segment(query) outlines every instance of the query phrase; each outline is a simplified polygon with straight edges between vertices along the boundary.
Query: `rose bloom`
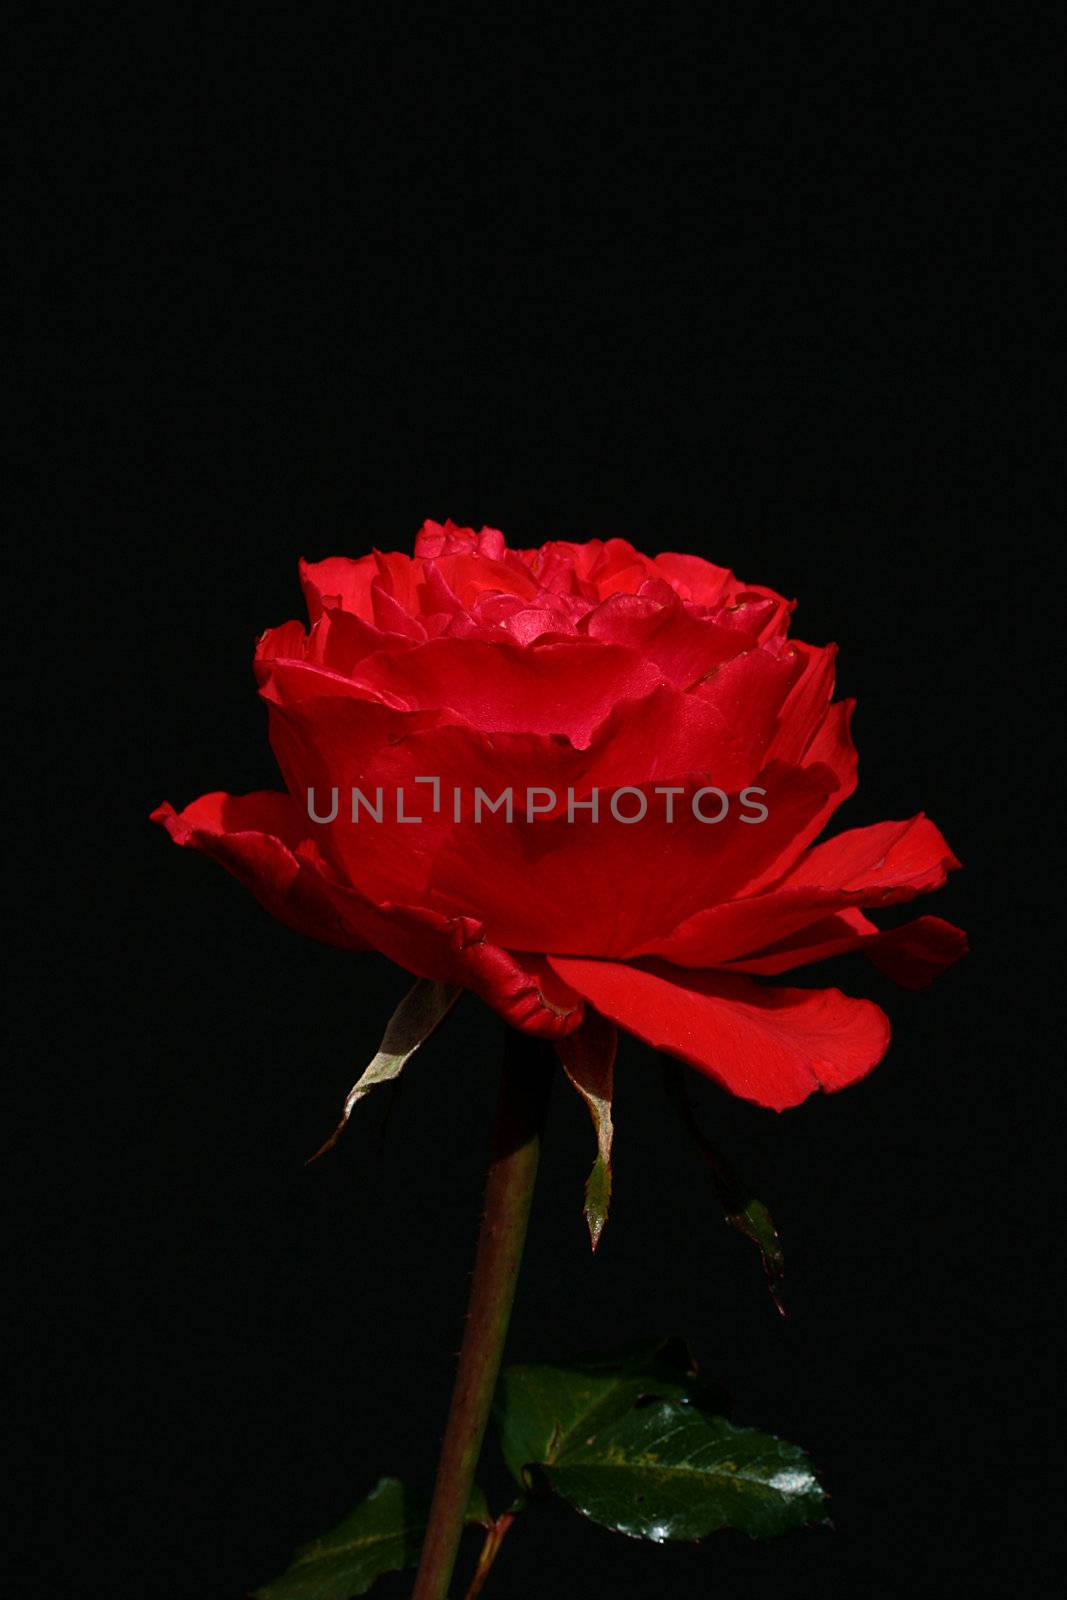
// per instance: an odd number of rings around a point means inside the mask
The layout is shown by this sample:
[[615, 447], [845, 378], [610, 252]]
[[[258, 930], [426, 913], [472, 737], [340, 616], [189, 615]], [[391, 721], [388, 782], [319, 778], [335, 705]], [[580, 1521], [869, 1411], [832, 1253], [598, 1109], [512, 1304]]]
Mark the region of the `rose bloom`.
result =
[[[832, 988], [806, 989], [756, 981], [856, 948], [904, 985], [920, 986], [965, 950], [963, 933], [935, 916], [882, 932], [864, 913], [939, 887], [957, 862], [938, 829], [922, 814], [817, 839], [857, 781], [848, 701], [833, 702], [835, 648], [789, 641], [790, 602], [690, 554], [643, 555], [622, 538], [509, 550], [501, 533], [426, 522], [411, 556], [394, 552], [300, 564], [311, 627], [292, 621], [260, 637], [254, 665], [286, 791], [206, 795], [178, 813], [167, 803], [152, 814], [177, 842], [213, 856], [289, 926], [346, 949], [377, 949], [416, 975], [471, 987], [515, 1028], [558, 1040], [597, 1012], [748, 1099], [780, 1109], [861, 1078], [885, 1053], [890, 1027], [880, 1007]], [[479, 788], [493, 798], [509, 786], [517, 797], [515, 820], [487, 810], [475, 826], [467, 798]], [[609, 814], [608, 797], [624, 785], [649, 799], [645, 816], [624, 826]], [[732, 800], [721, 822], [709, 826], [687, 802], [711, 784]], [[352, 822], [351, 789], [387, 796], [380, 821]], [[747, 787], [765, 790], [766, 819], [754, 826], [737, 800]], [[525, 792], [548, 788], [559, 803], [527, 822]], [[343, 798], [330, 824], [309, 819], [308, 791], [327, 815], [332, 788]], [[392, 799], [398, 789], [417, 824], [397, 822]], [[600, 816], [566, 801], [601, 792]], [[415, 778], [438, 777], [441, 804], [434, 810], [432, 789]], [[466, 798], [458, 823], [450, 797], [455, 788]], [[661, 789], [677, 786], [670, 821]], [[625, 816], [640, 810], [639, 796], [623, 796]]]

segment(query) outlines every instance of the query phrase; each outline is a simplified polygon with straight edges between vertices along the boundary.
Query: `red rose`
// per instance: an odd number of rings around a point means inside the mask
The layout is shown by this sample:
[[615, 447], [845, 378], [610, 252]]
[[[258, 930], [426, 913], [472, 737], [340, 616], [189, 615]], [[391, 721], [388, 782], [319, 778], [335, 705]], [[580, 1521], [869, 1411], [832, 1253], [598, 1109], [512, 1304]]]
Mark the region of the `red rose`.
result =
[[[925, 983], [966, 948], [961, 930], [933, 916], [881, 933], [861, 909], [900, 902], [939, 886], [957, 863], [941, 834], [924, 816], [866, 827], [813, 843], [856, 782], [848, 702], [832, 702], [835, 650], [787, 640], [790, 603], [694, 556], [644, 556], [622, 539], [509, 551], [500, 532], [426, 523], [410, 556], [394, 553], [300, 565], [312, 626], [290, 622], [260, 638], [254, 663], [287, 793], [208, 794], [178, 814], [167, 804], [153, 813], [175, 840], [211, 854], [290, 926], [345, 948], [377, 948], [415, 974], [471, 987], [518, 1029], [558, 1038], [575, 1030], [588, 1006], [747, 1098], [779, 1109], [861, 1078], [885, 1053], [890, 1027], [879, 1007], [832, 989], [804, 990], [753, 981], [856, 947], [904, 984]], [[509, 791], [514, 813], [488, 807]]]

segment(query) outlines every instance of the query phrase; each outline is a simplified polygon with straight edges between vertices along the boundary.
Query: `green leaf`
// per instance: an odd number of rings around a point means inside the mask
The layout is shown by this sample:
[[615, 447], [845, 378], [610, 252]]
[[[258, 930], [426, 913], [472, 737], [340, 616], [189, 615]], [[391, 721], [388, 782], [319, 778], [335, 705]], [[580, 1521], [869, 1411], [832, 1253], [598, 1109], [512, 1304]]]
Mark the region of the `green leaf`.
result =
[[722, 1394], [700, 1378], [684, 1341], [665, 1338], [603, 1356], [584, 1356], [565, 1363], [510, 1366], [502, 1374], [494, 1405], [505, 1457], [512, 1474], [530, 1492], [550, 1488], [588, 1517], [610, 1528], [650, 1540], [698, 1539], [725, 1525], [759, 1537], [768, 1537], [819, 1518], [824, 1497], [808, 1459], [798, 1447], [728, 1421], [722, 1414]]
[[770, 1295], [779, 1313], [785, 1316], [784, 1295], [784, 1254], [778, 1233], [768, 1208], [763, 1202], [747, 1196], [747, 1192], [738, 1182], [732, 1170], [724, 1165], [720, 1181], [716, 1186], [727, 1222], [756, 1245], [760, 1253]]
[[397, 1078], [409, 1059], [437, 1028], [463, 991], [461, 986], [419, 979], [397, 1007], [388, 1023], [378, 1052], [347, 1095], [338, 1126], [310, 1160], [316, 1160], [333, 1146], [345, 1128], [357, 1103], [378, 1085]]
[[763, 1539], [822, 1518], [824, 1495], [806, 1455], [797, 1447], [673, 1399], [635, 1407], [585, 1442], [571, 1445], [543, 1470], [552, 1487], [581, 1513], [607, 1528], [658, 1542], [670, 1539], [697, 1540], [719, 1528], [730, 1527]]
[[346, 1600], [366, 1593], [380, 1575], [417, 1564], [425, 1522], [425, 1506], [415, 1506], [403, 1484], [398, 1479], [382, 1478], [364, 1502], [328, 1534], [298, 1549], [288, 1570], [278, 1579], [255, 1592], [257, 1600]]
[[780, 1314], [785, 1315], [783, 1299], [784, 1275], [784, 1254], [778, 1233], [766, 1204], [752, 1196], [723, 1155], [711, 1143], [700, 1128], [686, 1090], [683, 1072], [676, 1061], [664, 1061], [664, 1086], [686, 1129], [711, 1172], [712, 1181], [728, 1224], [753, 1242], [759, 1250], [771, 1297]]
[[681, 1339], [656, 1339], [603, 1355], [579, 1356], [565, 1363], [513, 1365], [502, 1371], [493, 1406], [506, 1463], [521, 1487], [531, 1487], [527, 1466], [550, 1464], [628, 1412], [637, 1401], [648, 1397], [694, 1399], [721, 1406], [722, 1396], [699, 1380], [689, 1349]]
[[568, 1078], [585, 1103], [592, 1118], [597, 1144], [597, 1155], [586, 1184], [584, 1210], [592, 1248], [595, 1252], [608, 1215], [612, 1188], [611, 1152], [613, 1136], [612, 1109], [614, 1063], [617, 1045], [617, 1030], [614, 1024], [589, 1007], [581, 1027], [556, 1042], [556, 1049]]
[[484, 1494], [479, 1485], [475, 1482], [472, 1486], [465, 1520], [468, 1525], [479, 1525], [488, 1529], [494, 1521]]
[[[399, 1479], [383, 1477], [363, 1502], [330, 1533], [298, 1549], [286, 1573], [255, 1592], [255, 1600], [347, 1600], [366, 1594], [380, 1575], [417, 1565], [428, 1512], [428, 1505], [412, 1496]], [[481, 1489], [473, 1487], [466, 1522], [489, 1526], [492, 1521]]]

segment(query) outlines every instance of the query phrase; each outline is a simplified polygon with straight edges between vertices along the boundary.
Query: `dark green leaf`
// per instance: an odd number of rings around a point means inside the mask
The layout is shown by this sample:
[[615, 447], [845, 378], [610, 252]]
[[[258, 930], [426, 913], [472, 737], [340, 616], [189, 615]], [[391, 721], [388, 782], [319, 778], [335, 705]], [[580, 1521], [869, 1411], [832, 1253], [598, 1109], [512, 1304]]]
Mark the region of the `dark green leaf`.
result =
[[513, 1365], [502, 1372], [493, 1406], [505, 1458], [515, 1479], [526, 1488], [530, 1483], [525, 1467], [555, 1462], [570, 1446], [580, 1444], [628, 1411], [636, 1401], [649, 1396], [692, 1399], [720, 1405], [723, 1397], [700, 1381], [687, 1346], [679, 1339], [658, 1339], [605, 1355], [579, 1356], [565, 1363]]
[[465, 1520], [468, 1525], [475, 1524], [488, 1528], [494, 1520], [488, 1506], [484, 1493], [476, 1482], [472, 1487]]
[[714, 1186], [728, 1224], [753, 1242], [759, 1249], [770, 1294], [778, 1311], [783, 1315], [784, 1254], [778, 1234], [766, 1204], [754, 1198], [724, 1157], [710, 1142], [700, 1128], [686, 1091], [682, 1068], [674, 1061], [664, 1061], [664, 1083], [669, 1097], [694, 1143], [710, 1170]]
[[[280, 1577], [255, 1592], [256, 1600], [348, 1600], [367, 1593], [379, 1576], [418, 1564], [428, 1507], [413, 1496], [397, 1478], [382, 1478], [364, 1501], [330, 1533], [298, 1549], [288, 1570]], [[488, 1526], [491, 1520], [482, 1492], [475, 1485], [466, 1520]]]
[[716, 1185], [727, 1222], [755, 1244], [759, 1249], [770, 1294], [778, 1311], [784, 1316], [784, 1254], [778, 1233], [768, 1209], [764, 1203], [748, 1196], [745, 1190], [737, 1183], [729, 1169], [724, 1169], [723, 1181]]
[[584, 1443], [572, 1443], [543, 1472], [559, 1495], [592, 1520], [614, 1530], [659, 1542], [669, 1539], [697, 1539], [726, 1526], [763, 1539], [822, 1518], [824, 1496], [805, 1454], [797, 1447], [753, 1430], [741, 1428], [684, 1402], [665, 1400], [635, 1407]]
[[721, 1415], [722, 1395], [700, 1379], [683, 1340], [654, 1341], [605, 1356], [586, 1356], [564, 1363], [511, 1366], [502, 1373], [495, 1406], [505, 1457], [514, 1477], [530, 1490], [550, 1488], [594, 1521], [632, 1535], [657, 1540], [698, 1538], [726, 1525], [763, 1538], [819, 1518], [824, 1495], [802, 1450], [769, 1435], [734, 1426]]

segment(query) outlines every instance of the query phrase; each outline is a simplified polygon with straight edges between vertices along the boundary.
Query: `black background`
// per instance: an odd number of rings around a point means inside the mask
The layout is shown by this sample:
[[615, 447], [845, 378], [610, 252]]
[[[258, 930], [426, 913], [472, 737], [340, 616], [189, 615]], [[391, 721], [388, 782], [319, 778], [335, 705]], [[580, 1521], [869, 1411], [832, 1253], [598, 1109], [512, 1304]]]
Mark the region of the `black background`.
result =
[[[841, 644], [841, 692], [857, 696], [861, 780], [841, 826], [930, 811], [967, 867], [929, 907], [969, 928], [974, 953], [924, 995], [898, 993], [856, 957], [812, 973], [884, 1003], [895, 1027], [890, 1056], [865, 1083], [776, 1118], [690, 1077], [705, 1123], [772, 1208], [786, 1244], [788, 1319], [776, 1317], [752, 1249], [724, 1227], [702, 1168], [663, 1106], [653, 1053], [629, 1040], [617, 1076], [616, 1200], [599, 1254], [591, 1260], [579, 1208], [591, 1143], [583, 1108], [558, 1087], [509, 1352], [523, 1359], [677, 1330], [734, 1396], [737, 1414], [809, 1447], [830, 1490], [834, 1525], [761, 1546], [728, 1534], [697, 1547], [636, 1545], [550, 1506], [515, 1527], [486, 1593], [528, 1597], [1028, 1592], [1056, 1506], [1037, 1369], [1061, 1274], [1041, 1249], [1059, 1038], [1043, 1000], [1049, 949], [1048, 858], [1058, 808], [1050, 680], [1032, 653], [1059, 625], [1051, 513], [1032, 492], [1055, 416], [1030, 404], [1046, 360], [1047, 37], [1018, 14], [976, 11], [949, 24], [875, 7], [722, 15], [633, 7], [610, 16], [365, 10], [53, 11], [31, 20], [15, 143], [26, 184], [12, 236], [37, 297], [17, 296], [28, 361], [16, 395], [30, 440], [11, 480], [21, 516], [8, 675], [20, 694], [19, 951], [32, 957], [10, 1073], [18, 1290], [19, 1477], [38, 1507], [3, 1556], [12, 1593], [230, 1598], [279, 1571], [295, 1544], [330, 1526], [386, 1471], [429, 1484], [460, 1332], [500, 1041], [497, 1021], [469, 997], [410, 1069], [387, 1119], [376, 1104], [329, 1160], [304, 1168], [407, 982], [395, 967], [304, 942], [272, 922], [236, 884], [147, 825], [153, 804], [276, 782], [248, 664], [255, 634], [297, 612], [296, 558], [408, 546], [424, 516], [500, 526], [514, 544], [624, 534], [646, 549], [693, 550], [800, 599], [796, 632]], [[482, 1477], [496, 1505], [508, 1491], [492, 1448]]]

